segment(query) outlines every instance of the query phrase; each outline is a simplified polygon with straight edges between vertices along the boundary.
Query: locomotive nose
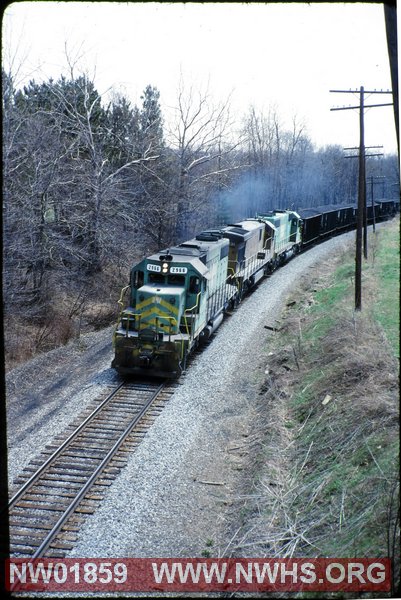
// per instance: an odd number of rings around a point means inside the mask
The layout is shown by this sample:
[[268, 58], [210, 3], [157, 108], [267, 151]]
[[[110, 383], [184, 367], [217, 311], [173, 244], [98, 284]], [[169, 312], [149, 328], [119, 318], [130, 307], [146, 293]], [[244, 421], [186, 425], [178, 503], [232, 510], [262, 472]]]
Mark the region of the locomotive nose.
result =
[[184, 288], [165, 286], [144, 285], [138, 291], [138, 302], [136, 308], [137, 312], [141, 314], [141, 328], [145, 327], [156, 330], [160, 333], [173, 334], [179, 333], [179, 327], [184, 308], [185, 294]]

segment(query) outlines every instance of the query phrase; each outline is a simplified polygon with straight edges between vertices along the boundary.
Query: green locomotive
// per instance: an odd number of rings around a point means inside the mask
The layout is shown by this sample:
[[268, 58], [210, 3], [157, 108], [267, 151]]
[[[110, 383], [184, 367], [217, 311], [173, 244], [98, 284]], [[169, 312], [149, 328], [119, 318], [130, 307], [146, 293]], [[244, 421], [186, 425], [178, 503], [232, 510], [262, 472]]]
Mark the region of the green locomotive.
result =
[[[131, 270], [129, 286], [123, 289], [119, 303], [122, 309], [113, 336], [115, 354], [112, 365], [121, 375], [143, 375], [177, 379], [185, 369], [188, 356], [195, 347], [210, 337], [222, 322], [226, 311], [235, 306], [246, 292], [261, 278], [268, 273], [296, 247], [300, 245], [300, 217], [292, 211], [280, 211], [248, 220], [219, 229], [204, 231], [191, 240], [153, 255], [143, 260]], [[128, 306], [124, 308], [124, 297], [129, 292]]]

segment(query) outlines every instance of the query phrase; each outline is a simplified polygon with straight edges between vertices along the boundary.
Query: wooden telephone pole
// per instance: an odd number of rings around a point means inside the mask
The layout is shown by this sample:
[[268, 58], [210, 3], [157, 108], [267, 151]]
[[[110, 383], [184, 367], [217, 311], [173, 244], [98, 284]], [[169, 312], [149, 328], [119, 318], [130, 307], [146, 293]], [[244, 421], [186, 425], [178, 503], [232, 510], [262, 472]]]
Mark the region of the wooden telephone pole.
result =
[[[364, 105], [364, 94], [392, 94], [392, 91], [375, 90], [373, 91], [365, 91], [362, 85], [359, 91], [360, 99], [359, 106], [338, 107], [329, 109], [332, 111], [359, 109], [360, 142], [359, 147], [359, 167], [358, 190], [358, 207], [356, 237], [355, 268], [355, 310], [360, 311], [362, 308], [362, 237], [364, 217], [366, 206], [366, 187], [365, 164], [364, 120], [364, 109], [382, 106], [392, 106], [394, 103]], [[333, 93], [358, 93], [358, 90], [329, 90]]]
[[[363, 215], [363, 250], [364, 258], [367, 259], [368, 257], [367, 234], [367, 204], [366, 183], [365, 185], [365, 199]], [[365, 146], [365, 172], [366, 174], [366, 158], [370, 157], [374, 157], [383, 156], [383, 153], [366, 154], [367, 149], [379, 148], [383, 148], [383, 146]], [[373, 221], [373, 229], [375, 232], [375, 223], [374, 204], [372, 201]], [[344, 150], [359, 150], [359, 147], [352, 147], [350, 148], [344, 148]], [[343, 158], [358, 158], [359, 154], [357, 155], [351, 155]]]
[[386, 178], [384, 177], [386, 176], [376, 176], [370, 175], [371, 198], [373, 214], [373, 230], [375, 233], [375, 223], [374, 204], [374, 184], [383, 183]]

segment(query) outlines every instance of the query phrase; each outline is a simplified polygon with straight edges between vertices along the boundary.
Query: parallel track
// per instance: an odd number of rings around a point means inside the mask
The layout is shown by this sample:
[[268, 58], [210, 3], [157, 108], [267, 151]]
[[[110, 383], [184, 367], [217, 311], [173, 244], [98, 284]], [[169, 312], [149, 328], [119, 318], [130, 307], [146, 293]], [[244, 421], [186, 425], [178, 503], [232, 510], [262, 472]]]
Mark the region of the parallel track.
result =
[[33, 462], [27, 470], [28, 478], [9, 501], [11, 556], [26, 556], [34, 558], [46, 556], [61, 557], [72, 547], [86, 514], [93, 513], [103, 496], [102, 492], [114, 479], [126, 462], [125, 454], [137, 446], [150, 424], [161, 411], [167, 399], [174, 390], [164, 383], [152, 383], [132, 382], [121, 384], [103, 399], [98, 400], [97, 405], [67, 436], [59, 446], [47, 448], [49, 456]]

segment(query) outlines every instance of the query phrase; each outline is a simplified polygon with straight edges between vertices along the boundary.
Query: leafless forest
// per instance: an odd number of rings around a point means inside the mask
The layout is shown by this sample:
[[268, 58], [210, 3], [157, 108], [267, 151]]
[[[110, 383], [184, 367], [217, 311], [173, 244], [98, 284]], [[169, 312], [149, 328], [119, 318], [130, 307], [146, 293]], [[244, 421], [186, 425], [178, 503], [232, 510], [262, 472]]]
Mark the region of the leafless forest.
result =
[[[7, 367], [66, 342], [89, 328], [105, 326], [115, 320], [119, 287], [126, 285], [130, 266], [144, 255], [187, 238], [204, 227], [226, 223], [269, 209], [355, 202], [357, 193], [357, 160], [345, 160], [343, 148], [337, 145], [316, 149], [301, 120], [295, 114], [286, 128], [277, 106], [262, 114], [255, 105], [240, 119], [231, 115], [229, 102], [213, 103], [209, 94], [180, 84], [173, 119], [166, 120], [161, 107], [158, 88], [150, 85], [142, 93], [140, 106], [134, 106], [120, 93], [105, 102], [91, 79], [83, 75], [38, 83], [32, 81], [22, 89], [17, 89], [11, 76], [3, 71], [3, 291]], [[375, 198], [393, 197], [397, 194], [398, 169], [396, 156], [385, 156], [367, 161], [367, 177], [381, 176], [380, 185], [373, 186]]]

